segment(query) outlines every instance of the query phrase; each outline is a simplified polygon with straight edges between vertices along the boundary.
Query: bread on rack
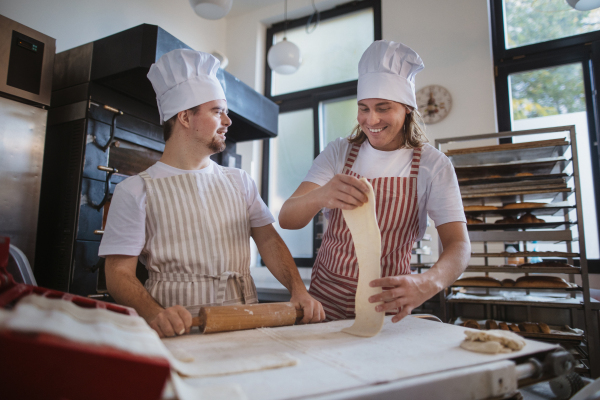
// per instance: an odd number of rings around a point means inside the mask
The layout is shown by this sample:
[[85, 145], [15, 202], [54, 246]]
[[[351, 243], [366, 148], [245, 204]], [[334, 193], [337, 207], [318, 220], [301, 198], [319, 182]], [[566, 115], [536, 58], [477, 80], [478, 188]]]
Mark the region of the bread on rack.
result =
[[530, 288], [570, 288], [572, 284], [570, 284], [563, 279], [559, 277], [551, 276], [539, 276], [526, 276], [518, 278], [515, 283], [515, 287]]
[[492, 287], [499, 287], [503, 284], [497, 279], [489, 277], [467, 277], [465, 278], [459, 279], [455, 281], [454, 286], [471, 286]]
[[551, 332], [551, 331], [548, 325], [544, 323], [541, 322], [537, 324], [541, 332], [546, 334], [550, 334]]
[[516, 218], [511, 216], [507, 216], [503, 218], [494, 222], [497, 224], [510, 224], [519, 223], [519, 220]]
[[508, 330], [506, 331], [510, 330], [510, 329], [507, 323], [503, 322], [500, 322], [498, 325], [499, 329], [504, 330]]
[[464, 206], [464, 210], [467, 211], [481, 211], [494, 210], [498, 210], [499, 207], [495, 206], [477, 205], [471, 205], [467, 206]]
[[485, 323], [485, 328], [488, 329], [498, 329], [498, 324], [493, 320], [487, 320]]
[[510, 330], [514, 332], [520, 332], [520, 330], [517, 324], [510, 324], [509, 327]]
[[466, 217], [467, 223], [468, 225], [473, 224], [480, 224], [484, 223], [483, 220], [477, 218], [473, 218], [473, 217], [468, 216]]
[[535, 174], [528, 172], [521, 172], [519, 173], [518, 173], [514, 176], [519, 177], [532, 176]]
[[464, 321], [461, 325], [462, 326], [475, 329], [480, 329], [480, 327], [477, 321], [473, 320], [466, 320], [468, 321]]
[[501, 281], [503, 287], [514, 287], [515, 285], [515, 281], [511, 279], [503, 279], [502, 282]]
[[541, 333], [541, 330], [537, 323], [533, 323], [525, 322], [523, 323], [519, 323], [518, 326], [521, 332], [534, 333]]
[[502, 209], [514, 209], [529, 208], [533, 208], [542, 207], [546, 205], [546, 203], [525, 202], [520, 202], [522, 203], [510, 203], [503, 206]]
[[528, 224], [537, 223], [543, 223], [546, 221], [545, 220], [538, 218], [530, 213], [523, 214], [518, 220], [519, 223], [530, 223]]

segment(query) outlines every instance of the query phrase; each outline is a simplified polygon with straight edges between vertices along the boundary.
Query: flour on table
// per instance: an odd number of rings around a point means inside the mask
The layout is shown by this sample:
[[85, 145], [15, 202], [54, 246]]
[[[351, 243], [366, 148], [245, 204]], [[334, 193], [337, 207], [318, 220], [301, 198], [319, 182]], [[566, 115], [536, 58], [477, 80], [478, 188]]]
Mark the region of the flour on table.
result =
[[352, 210], [341, 210], [351, 233], [359, 267], [359, 275], [355, 303], [356, 318], [354, 324], [350, 327], [341, 331], [357, 336], [370, 337], [377, 335], [383, 327], [385, 312], [375, 312], [376, 303], [369, 303], [368, 298], [383, 291], [381, 287], [370, 287], [369, 283], [373, 280], [381, 277], [381, 269], [380, 265], [381, 255], [381, 236], [376, 217], [374, 192], [372, 185], [364, 178], [360, 178], [369, 186], [368, 202]]

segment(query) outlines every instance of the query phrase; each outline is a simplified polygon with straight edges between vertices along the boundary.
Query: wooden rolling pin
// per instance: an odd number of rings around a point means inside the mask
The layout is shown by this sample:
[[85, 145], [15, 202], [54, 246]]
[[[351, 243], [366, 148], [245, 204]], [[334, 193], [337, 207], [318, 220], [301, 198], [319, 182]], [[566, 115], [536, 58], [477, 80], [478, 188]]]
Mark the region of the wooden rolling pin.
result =
[[268, 327], [286, 326], [294, 324], [303, 318], [303, 310], [297, 310], [292, 303], [288, 302], [282, 303], [245, 304], [222, 306], [207, 306], [200, 309], [198, 317], [194, 317], [192, 321], [192, 326], [199, 326], [201, 333], [210, 333], [232, 331]]

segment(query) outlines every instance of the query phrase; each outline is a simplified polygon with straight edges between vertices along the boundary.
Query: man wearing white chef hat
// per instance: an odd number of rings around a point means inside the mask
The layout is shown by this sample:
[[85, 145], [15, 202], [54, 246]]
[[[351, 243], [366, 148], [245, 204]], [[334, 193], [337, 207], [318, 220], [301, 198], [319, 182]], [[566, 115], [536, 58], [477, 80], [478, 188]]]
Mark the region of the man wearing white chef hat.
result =
[[[254, 239], [263, 260], [273, 274], [292, 294], [291, 301], [304, 310], [304, 322], [319, 322], [325, 318], [321, 305], [308, 294], [289, 251], [272, 225], [274, 219], [259, 195], [255, 183], [243, 170], [219, 166], [208, 157], [225, 149], [225, 135], [230, 124], [225, 94], [216, 76], [220, 63], [213, 55], [182, 49], [167, 53], [151, 66], [148, 76], [157, 94], [157, 102], [166, 143], [164, 153], [158, 162], [138, 175], [129, 178], [116, 186], [99, 254], [106, 257], [106, 277], [108, 290], [117, 302], [133, 307], [162, 337], [189, 332], [192, 318], [203, 305], [257, 303], [256, 289], [250, 273], [250, 236]], [[150, 276], [143, 287], [135, 274], [138, 257], [146, 266]]]
[[[446, 156], [427, 143], [415, 98], [415, 75], [425, 67], [416, 52], [404, 44], [382, 40], [371, 44], [360, 59], [357, 95], [358, 105], [357, 126], [349, 137], [335, 140], [315, 159], [311, 168], [296, 192], [284, 203], [279, 216], [280, 226], [287, 229], [300, 229], [309, 223], [318, 211], [324, 209], [328, 223], [312, 274], [310, 293], [322, 303], [328, 319], [354, 318], [355, 312], [354, 300], [358, 281], [358, 263], [350, 232], [341, 211], [354, 209], [367, 201], [368, 186], [358, 178], [365, 177], [374, 188], [376, 214], [382, 242], [381, 270], [382, 278], [371, 281], [369, 286], [386, 288], [382, 293], [369, 298], [376, 310], [395, 314], [391, 321], [397, 322], [434, 295], [454, 282], [465, 269], [470, 256], [470, 247], [460, 193], [454, 169]], [[444, 249], [434, 266], [423, 274], [411, 274], [410, 265], [413, 244], [425, 234], [428, 214], [435, 224]]]

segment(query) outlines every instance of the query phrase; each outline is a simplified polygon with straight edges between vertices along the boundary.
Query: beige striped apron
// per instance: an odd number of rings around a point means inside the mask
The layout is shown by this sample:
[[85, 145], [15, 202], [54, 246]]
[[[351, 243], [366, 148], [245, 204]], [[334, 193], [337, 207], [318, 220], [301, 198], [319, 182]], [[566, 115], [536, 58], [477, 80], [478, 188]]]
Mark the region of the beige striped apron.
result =
[[255, 285], [250, 274], [250, 236], [251, 230], [245, 198], [226, 169], [218, 166], [214, 174], [192, 173], [154, 179], [145, 171], [139, 174], [144, 179], [146, 188], [146, 242], [143, 250], [149, 275], [145, 287], [155, 300], [165, 308], [181, 304], [193, 315], [197, 314], [201, 306], [231, 304], [254, 303], [258, 302]]

